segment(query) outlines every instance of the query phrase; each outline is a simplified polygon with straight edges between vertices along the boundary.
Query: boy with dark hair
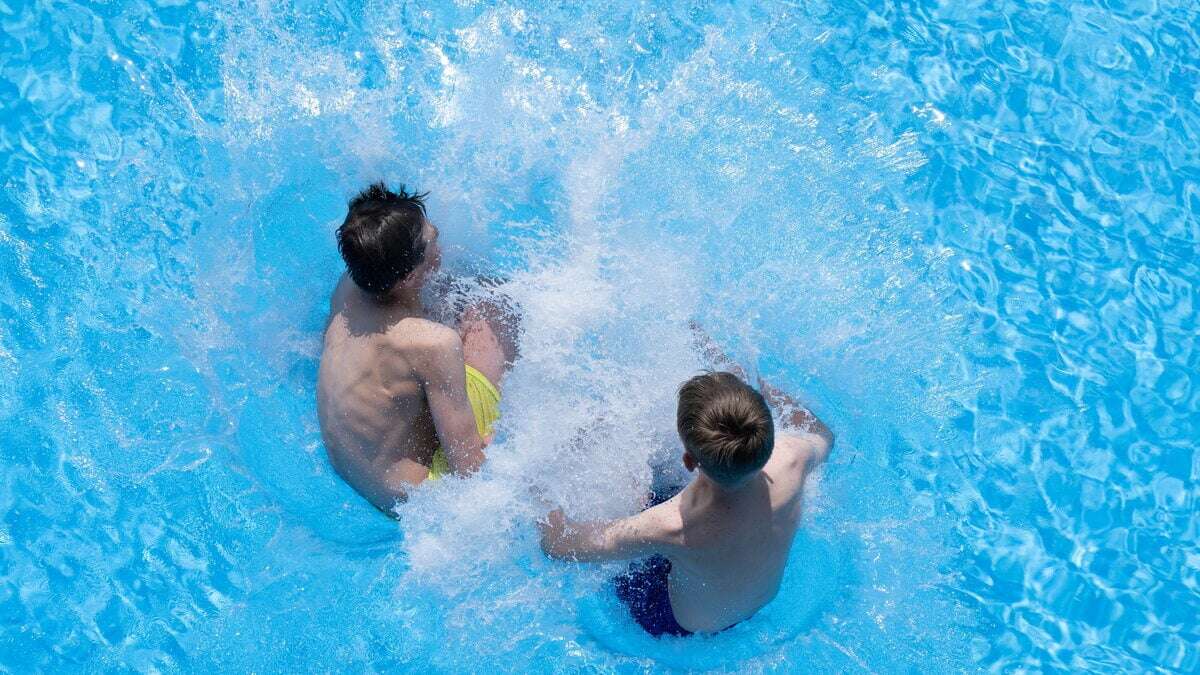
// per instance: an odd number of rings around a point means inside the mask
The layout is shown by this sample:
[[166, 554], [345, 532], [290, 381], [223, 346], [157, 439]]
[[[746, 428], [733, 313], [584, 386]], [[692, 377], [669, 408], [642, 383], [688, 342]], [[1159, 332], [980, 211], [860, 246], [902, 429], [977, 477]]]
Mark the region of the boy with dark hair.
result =
[[346, 219], [337, 232], [338, 246], [348, 269], [333, 294], [318, 378], [318, 413], [326, 450], [336, 471], [373, 505], [388, 514], [407, 497], [407, 490], [428, 478], [450, 473], [464, 476], [477, 470], [484, 460], [483, 452], [498, 414], [499, 382], [515, 354], [508, 332], [495, 322], [504, 318], [477, 305], [463, 314], [457, 330], [427, 319], [421, 290], [440, 264], [439, 230], [426, 218], [423, 194], [389, 190], [384, 183], [375, 183], [350, 200]]
[[[635, 619], [652, 636], [721, 631], [753, 615], [777, 594], [788, 555], [801, 516], [803, 489], [810, 472], [827, 459], [835, 437], [824, 424], [786, 394], [760, 380], [765, 397], [729, 372], [711, 372], [691, 378], [680, 388], [676, 426], [684, 447], [683, 464], [698, 475], [678, 494], [635, 515], [610, 522], [574, 523], [556, 509], [540, 524], [543, 550], [553, 558], [580, 561], [597, 561], [644, 558], [615, 580], [615, 591]], [[777, 436], [768, 402], [780, 409], [785, 432]]]

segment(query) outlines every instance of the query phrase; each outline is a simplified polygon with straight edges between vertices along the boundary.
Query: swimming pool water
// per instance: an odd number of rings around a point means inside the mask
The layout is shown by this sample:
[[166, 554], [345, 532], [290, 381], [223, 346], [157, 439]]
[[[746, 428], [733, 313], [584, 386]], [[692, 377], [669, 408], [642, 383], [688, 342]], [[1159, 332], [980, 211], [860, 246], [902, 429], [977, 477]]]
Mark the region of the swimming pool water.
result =
[[[654, 670], [954, 672], [964, 670], [1200, 670], [1200, 481], [1200, 356], [1196, 344], [1200, 241], [1200, 10], [1194, 2], [915, 2], [620, 3], [69, 2], [0, 0], [0, 666], [12, 671], [624, 671]], [[325, 458], [313, 408], [319, 338], [339, 263], [332, 236], [350, 193], [379, 176], [431, 191], [430, 212], [448, 240], [450, 267], [503, 273], [525, 311], [523, 357], [506, 382], [502, 433], [481, 476], [422, 487], [397, 525], [382, 518], [337, 479]], [[583, 517], [631, 511], [658, 464], [674, 465], [673, 388], [698, 367], [684, 323], [696, 317], [753, 370], [800, 392], [839, 433], [839, 447], [818, 486], [780, 596], [752, 620], [710, 639], [654, 641], [642, 635], [601, 590], [613, 568], [551, 564], [536, 549], [534, 487]]]

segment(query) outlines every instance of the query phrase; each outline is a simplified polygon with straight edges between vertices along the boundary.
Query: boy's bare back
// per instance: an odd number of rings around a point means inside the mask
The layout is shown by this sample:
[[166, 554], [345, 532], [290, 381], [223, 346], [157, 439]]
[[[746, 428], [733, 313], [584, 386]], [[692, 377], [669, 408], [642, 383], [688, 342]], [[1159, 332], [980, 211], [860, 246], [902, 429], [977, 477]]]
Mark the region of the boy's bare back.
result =
[[[427, 309], [422, 298], [426, 283], [441, 264], [439, 230], [425, 215], [424, 195], [375, 183], [350, 200], [346, 219], [337, 232], [338, 248], [348, 268], [333, 294], [318, 378], [318, 414], [327, 452], [335, 469], [355, 489], [383, 512], [393, 514], [396, 503], [407, 499], [407, 490], [425, 480], [437, 459], [439, 473], [471, 474], [482, 465], [489, 426], [495, 421], [500, 379], [515, 353], [511, 336], [504, 342], [493, 324], [510, 318], [487, 312], [486, 305], [472, 306], [458, 318], [458, 330], [426, 319]], [[494, 399], [480, 404], [486, 420], [477, 419], [466, 385], [468, 364], [477, 389]]]
[[374, 307], [344, 279], [334, 294], [329, 322], [325, 333], [318, 385], [318, 409], [325, 446], [337, 472], [372, 502], [385, 509], [403, 497], [405, 489], [424, 481], [438, 440], [423, 382], [435, 360], [451, 358], [456, 349], [461, 355], [461, 343], [453, 329], [418, 317]]
[[[810, 473], [827, 459], [834, 443], [833, 433], [809, 411], [785, 393], [760, 379], [761, 393], [749, 387], [739, 376], [726, 372], [711, 372], [691, 378], [680, 389], [676, 423], [684, 446], [683, 463], [696, 476], [676, 497], [631, 516], [611, 521], [571, 522], [559, 508], [540, 523], [543, 550], [552, 557], [583, 562], [643, 558], [647, 564], [634, 567], [620, 578], [615, 590], [634, 618], [650, 635], [716, 632], [750, 617], [777, 594], [793, 540], [801, 519], [804, 486]], [[769, 404], [780, 413], [781, 432], [775, 435]]]
[[692, 631], [717, 631], [747, 618], [777, 595], [790, 548], [801, 518], [804, 485], [824, 440], [812, 434], [778, 436], [770, 460], [753, 481], [733, 496], [712, 489], [707, 481], [694, 481], [675, 497], [640, 514], [647, 519], [648, 539], [661, 541], [658, 552], [672, 562], [669, 586], [671, 602], [680, 625]]

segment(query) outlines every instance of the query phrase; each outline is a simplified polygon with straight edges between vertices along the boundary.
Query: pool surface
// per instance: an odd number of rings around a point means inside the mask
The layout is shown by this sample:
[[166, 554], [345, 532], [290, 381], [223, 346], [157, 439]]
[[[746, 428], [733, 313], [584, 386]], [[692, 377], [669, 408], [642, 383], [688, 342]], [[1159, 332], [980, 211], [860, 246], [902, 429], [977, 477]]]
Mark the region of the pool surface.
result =
[[[14, 672], [642, 671], [712, 669], [733, 672], [1200, 671], [1200, 344], [1200, 7], [1193, 1], [581, 3], [108, 2], [0, 1], [0, 670]], [[337, 479], [325, 456], [315, 415], [316, 371], [328, 298], [341, 270], [333, 236], [350, 194], [379, 177], [427, 190], [453, 272], [500, 274], [525, 311], [523, 356], [504, 383], [503, 422], [482, 474], [420, 487], [397, 526]], [[750, 369], [800, 394], [838, 433], [838, 448], [816, 487], [779, 596], [751, 620], [715, 637], [652, 640], [603, 591], [616, 566], [571, 566], [544, 559], [533, 526], [540, 489], [579, 517], [617, 516], [634, 510], [656, 466], [675, 467], [674, 388], [701, 366], [688, 344], [688, 320], [697, 319]]]

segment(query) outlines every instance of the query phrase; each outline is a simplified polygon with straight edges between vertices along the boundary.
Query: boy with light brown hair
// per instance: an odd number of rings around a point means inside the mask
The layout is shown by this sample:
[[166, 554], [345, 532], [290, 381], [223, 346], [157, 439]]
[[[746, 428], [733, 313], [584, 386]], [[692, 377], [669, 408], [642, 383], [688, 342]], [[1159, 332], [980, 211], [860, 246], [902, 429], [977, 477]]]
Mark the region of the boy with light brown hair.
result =
[[[635, 515], [608, 522], [572, 522], [556, 509], [540, 524], [543, 550], [552, 558], [584, 562], [642, 558], [615, 580], [615, 591], [637, 622], [652, 636], [721, 631], [749, 617], [776, 596], [802, 512], [804, 486], [810, 473], [828, 458], [835, 437], [821, 421], [781, 391], [759, 379], [761, 394], [731, 372], [710, 372], [689, 379], [679, 390], [677, 428], [684, 447], [683, 464], [697, 476], [678, 494]], [[784, 433], [777, 434], [768, 402], [779, 410]]]

